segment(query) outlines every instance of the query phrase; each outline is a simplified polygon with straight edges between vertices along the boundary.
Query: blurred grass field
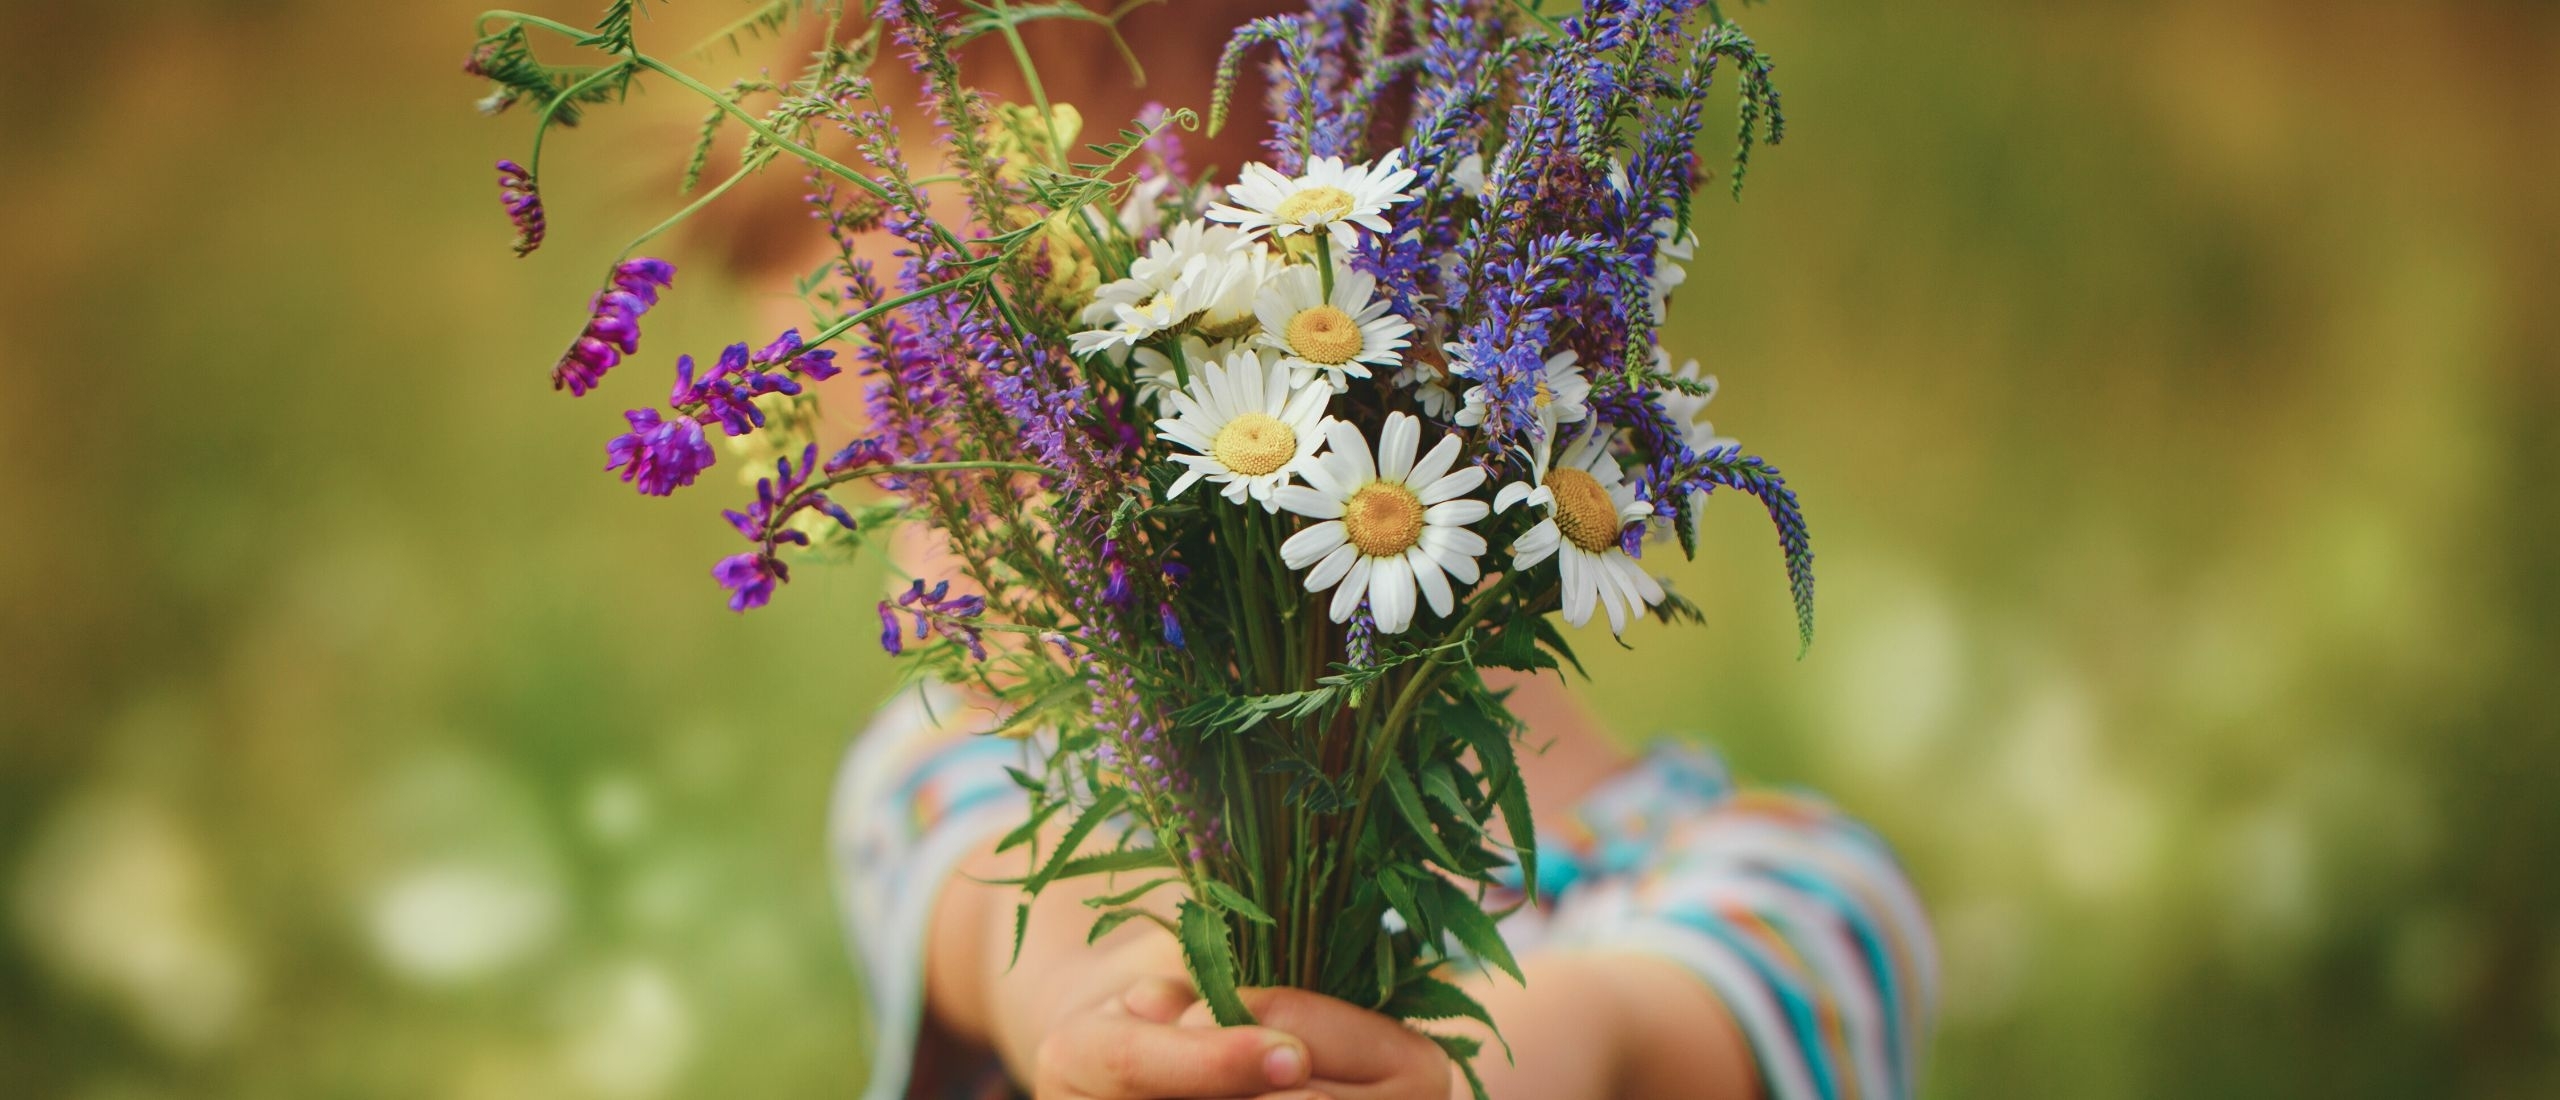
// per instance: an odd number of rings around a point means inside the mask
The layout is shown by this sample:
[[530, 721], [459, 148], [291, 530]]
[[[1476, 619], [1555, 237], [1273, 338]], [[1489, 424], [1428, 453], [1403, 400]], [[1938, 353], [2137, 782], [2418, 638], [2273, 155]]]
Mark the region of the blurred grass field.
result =
[[[2550, 1096], [2560, 1086], [2560, 204], [2560, 12], [2545, 4], [2179, 3], [2081, 8], [1986, 0], [1915, 6], [1790, 0], [1747, 19], [1778, 60], [1792, 126], [1738, 205], [1710, 193], [1671, 345], [1722, 375], [1716, 425], [1779, 462], [1805, 498], [1819, 555], [1821, 639], [1798, 663], [1773, 540], [1749, 504], [1717, 503], [1699, 561], [1672, 574], [1714, 619], [1704, 633], [1640, 629], [1626, 654], [1592, 638], [1597, 702], [1630, 739], [1668, 730], [1713, 739], [1754, 779], [1819, 787], [1875, 823], [1905, 854], [1938, 919], [1948, 977], [1933, 1096]], [[821, 828], [833, 761], [892, 675], [865, 622], [878, 568], [805, 569], [767, 612], [729, 615], [705, 570], [733, 541], [708, 495], [642, 501], [598, 470], [620, 399], [568, 402], [543, 381], [618, 233], [671, 206], [672, 162], [697, 111], [667, 88], [553, 145], [553, 236], [534, 260], [511, 261], [488, 163], [522, 153], [525, 119], [480, 120], [459, 66], [473, 7], [274, 0], [127, 0], [75, 6], [0, 2], [0, 241], [0, 1078], [10, 1096], [94, 1097], [846, 1096], [860, 1079], [866, 1028], [828, 893]], [[679, 353], [764, 334], [773, 287], [723, 283], [700, 239], [669, 246], [681, 274], [625, 396]], [[678, 43], [734, 14], [726, 0], [667, 6], [642, 34]], [[531, 5], [580, 20], [592, 3]]]

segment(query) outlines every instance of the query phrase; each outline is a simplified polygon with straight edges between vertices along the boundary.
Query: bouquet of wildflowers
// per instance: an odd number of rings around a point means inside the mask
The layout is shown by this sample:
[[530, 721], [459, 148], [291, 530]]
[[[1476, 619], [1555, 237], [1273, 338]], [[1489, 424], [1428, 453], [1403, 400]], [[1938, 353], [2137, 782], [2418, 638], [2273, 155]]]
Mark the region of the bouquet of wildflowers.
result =
[[[1094, 930], [1153, 920], [1179, 939], [1201, 992], [1223, 1023], [1244, 1021], [1239, 985], [1302, 986], [1412, 1020], [1484, 1015], [1440, 970], [1459, 954], [1516, 974], [1484, 887], [1536, 884], [1533, 823], [1514, 757], [1519, 727], [1483, 669], [1560, 669], [1572, 628], [1699, 616], [1645, 564], [1673, 542], [1690, 554], [1702, 505], [1720, 489], [1753, 496], [1776, 526], [1805, 641], [1810, 643], [1811, 557], [1799, 508], [1777, 471], [1700, 420], [1716, 381], [1670, 359], [1656, 332], [1696, 244], [1685, 224], [1704, 172], [1693, 152], [1712, 78], [1726, 69], [1738, 85], [1737, 189], [1755, 141], [1782, 136], [1767, 60], [1712, 2], [1593, 0], [1565, 18], [1530, 0], [1327, 0], [1237, 29], [1223, 54], [1206, 124], [1218, 128], [1246, 61], [1263, 61], [1272, 120], [1266, 160], [1217, 179], [1191, 172], [1179, 147], [1194, 112], [1153, 110], [1105, 143], [1079, 144], [1076, 110], [1048, 100], [1021, 36], [1043, 20], [1089, 24], [1111, 37], [1128, 8], [884, 0], [868, 13], [837, 3], [762, 3], [734, 31], [823, 18], [825, 44], [797, 77], [709, 85], [638, 45], [640, 0], [615, 0], [592, 31], [512, 11], [486, 14], [467, 69], [494, 84], [484, 108], [536, 114], [535, 157], [498, 166], [520, 254], [542, 244], [541, 138], [645, 80], [699, 95], [709, 110], [684, 183], [696, 189], [723, 126], [746, 130], [742, 162], [615, 263], [552, 381], [584, 395], [638, 353], [643, 315], [673, 283], [672, 266], [632, 252], [758, 170], [796, 169], [835, 257], [802, 283], [812, 326], [673, 365], [674, 388], [607, 445], [607, 468], [648, 496], [673, 494], [729, 455], [752, 472], [754, 498], [725, 514], [746, 545], [711, 571], [738, 611], [765, 605], [799, 558], [922, 522], [947, 546], [941, 569], [878, 605], [880, 641], [921, 676], [973, 687], [1010, 716], [996, 734], [1023, 736], [1030, 817], [1003, 845], [1026, 850], [1025, 892], [1078, 875], [1115, 875]], [[964, 83], [954, 49], [984, 35], [1010, 45], [1031, 102], [996, 103]], [[818, 440], [820, 384], [860, 399], [867, 432], [848, 441]], [[914, 68], [922, 104], [886, 103], [868, 74], [884, 53]], [[909, 163], [892, 106], [929, 117], [941, 164]], [[930, 198], [947, 190], [965, 201], [965, 222], [937, 220]], [[875, 234], [894, 240], [883, 264], [860, 246]]]

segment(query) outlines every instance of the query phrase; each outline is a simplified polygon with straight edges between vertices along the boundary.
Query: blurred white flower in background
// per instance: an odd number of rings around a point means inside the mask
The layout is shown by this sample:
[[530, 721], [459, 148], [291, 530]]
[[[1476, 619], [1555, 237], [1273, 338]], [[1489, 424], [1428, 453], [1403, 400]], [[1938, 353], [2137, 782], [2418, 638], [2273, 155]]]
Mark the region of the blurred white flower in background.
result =
[[139, 790], [107, 787], [69, 796], [39, 824], [13, 887], [16, 923], [36, 960], [60, 980], [105, 1002], [151, 1042], [174, 1053], [195, 1054], [218, 1048], [241, 1033], [258, 979], [227, 917], [218, 876], [186, 824], [164, 802]]
[[566, 1075], [596, 1094], [614, 1100], [633, 1100], [662, 1095], [673, 1085], [691, 1058], [696, 1031], [690, 1012], [673, 980], [654, 962], [637, 960], [618, 964], [579, 983], [561, 1007], [568, 1024], [559, 1055]]
[[366, 905], [366, 921], [373, 945], [385, 963], [402, 976], [430, 984], [464, 982], [497, 973], [531, 957], [555, 937], [562, 919], [558, 887], [539, 876], [493, 864], [456, 863], [416, 867], [396, 876], [372, 895]]

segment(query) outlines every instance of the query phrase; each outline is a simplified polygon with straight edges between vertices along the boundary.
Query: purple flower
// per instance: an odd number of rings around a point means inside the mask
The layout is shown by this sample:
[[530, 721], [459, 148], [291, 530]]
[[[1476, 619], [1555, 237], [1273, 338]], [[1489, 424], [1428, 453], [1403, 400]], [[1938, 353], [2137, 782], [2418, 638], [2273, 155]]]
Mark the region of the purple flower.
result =
[[877, 607], [882, 626], [880, 638], [883, 649], [894, 656], [903, 653], [903, 632], [896, 608], [888, 600], [881, 600]]
[[552, 374], [555, 389], [566, 389], [578, 397], [597, 386], [604, 374], [639, 349], [639, 318], [658, 301], [659, 291], [672, 283], [674, 267], [664, 260], [642, 257], [622, 262], [614, 268], [607, 287], [596, 294], [590, 302], [590, 319], [579, 337], [557, 363]]
[[1163, 639], [1175, 649], [1186, 649], [1186, 636], [1173, 605], [1169, 600], [1159, 604], [1159, 615]]
[[778, 582], [788, 578], [788, 569], [779, 559], [767, 553], [745, 552], [722, 559], [711, 572], [718, 583], [732, 592], [729, 602], [731, 611], [740, 612], [766, 605]]
[[812, 381], [825, 381], [841, 371], [834, 363], [835, 352], [831, 350], [803, 351], [803, 341], [797, 329], [789, 329], [751, 357], [749, 365], [768, 368], [778, 366], [788, 369]]
[[[921, 579], [916, 579], [895, 602], [913, 615], [915, 640], [922, 641], [936, 633], [965, 647], [975, 659], [984, 660], [986, 653], [980, 631], [962, 620], [974, 619], [984, 613], [985, 599], [979, 595], [948, 596], [950, 581], [944, 580], [928, 591]], [[895, 616], [885, 601], [882, 606], [884, 629], [884, 646], [888, 646], [895, 627]]]
[[496, 165], [499, 176], [502, 202], [516, 231], [514, 249], [519, 257], [528, 255], [540, 246], [546, 234], [547, 222], [543, 203], [532, 175], [522, 166], [511, 160], [499, 160]]
[[831, 475], [866, 466], [887, 464], [893, 461], [884, 444], [878, 437], [863, 437], [850, 442], [827, 460], [824, 470]]
[[665, 496], [694, 481], [698, 473], [714, 464], [715, 457], [698, 422], [687, 416], [665, 422], [655, 408], [629, 410], [624, 414], [632, 430], [609, 441], [607, 470], [621, 469], [622, 479], [635, 485], [644, 495]]

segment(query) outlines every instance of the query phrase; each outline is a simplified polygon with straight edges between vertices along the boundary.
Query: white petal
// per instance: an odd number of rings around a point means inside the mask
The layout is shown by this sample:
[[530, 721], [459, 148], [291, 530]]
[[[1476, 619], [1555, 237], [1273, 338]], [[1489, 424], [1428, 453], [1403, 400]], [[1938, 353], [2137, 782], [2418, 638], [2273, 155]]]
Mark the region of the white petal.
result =
[[1440, 442], [1417, 462], [1405, 480], [1409, 486], [1420, 489], [1432, 486], [1446, 474], [1454, 464], [1460, 452], [1460, 443], [1456, 434], [1444, 434]]
[[1439, 565], [1424, 548], [1418, 546], [1406, 552], [1405, 561], [1421, 594], [1435, 615], [1448, 616], [1454, 608], [1454, 597], [1447, 579]]
[[1666, 593], [1659, 581], [1642, 568], [1641, 564], [1632, 559], [1626, 559], [1626, 575], [1630, 581], [1632, 593], [1641, 599], [1645, 607], [1663, 603]]
[[1207, 471], [1203, 466], [1192, 465], [1168, 488], [1165, 499], [1169, 501], [1179, 497], [1187, 488], [1205, 476]]
[[1417, 495], [1424, 504], [1435, 504], [1471, 493], [1486, 480], [1486, 472], [1479, 467], [1469, 466], [1451, 472], [1420, 488]]
[[1326, 590], [1342, 580], [1352, 566], [1361, 556], [1357, 548], [1345, 542], [1319, 560], [1306, 577], [1305, 586], [1309, 592]]
[[1470, 499], [1448, 501], [1428, 507], [1424, 514], [1425, 524], [1440, 527], [1458, 527], [1481, 520], [1489, 514], [1489, 508], [1484, 502]]
[[1345, 525], [1336, 519], [1309, 526], [1284, 542], [1280, 550], [1284, 563], [1292, 569], [1302, 569], [1347, 543]]
[[1369, 589], [1371, 608], [1381, 631], [1388, 634], [1402, 633], [1411, 623], [1416, 604], [1415, 583], [1411, 568], [1403, 556], [1375, 559]]
[[[1354, 487], [1342, 483], [1341, 479], [1343, 471], [1332, 455], [1328, 455], [1299, 464], [1297, 472], [1314, 491], [1334, 501], [1332, 516], [1340, 515], [1340, 502], [1348, 498]], [[1302, 513], [1314, 515], [1318, 513]]]
[[1589, 574], [1594, 563], [1578, 547], [1567, 545], [1560, 548], [1559, 562], [1564, 616], [1569, 624], [1579, 627], [1588, 623], [1595, 608], [1598, 578]]
[[[1291, 485], [1280, 489], [1273, 497], [1281, 508], [1296, 514], [1322, 520], [1338, 520], [1344, 513], [1341, 494], [1324, 492], [1316, 488]], [[1303, 471], [1312, 474], [1313, 469]]]
[[1381, 432], [1377, 458], [1379, 479], [1402, 483], [1412, 469], [1418, 444], [1419, 422], [1408, 414], [1394, 413], [1388, 416]]
[[1591, 570], [1599, 600], [1607, 615], [1612, 633], [1622, 635], [1627, 624], [1626, 595], [1610, 557], [1602, 556], [1592, 563], [1597, 567]]
[[1561, 540], [1560, 530], [1552, 520], [1546, 520], [1533, 527], [1514, 543], [1511, 551], [1514, 569], [1525, 569], [1533, 567], [1555, 553]]
[[1512, 482], [1503, 486], [1497, 493], [1492, 505], [1493, 509], [1496, 513], [1504, 512], [1528, 496], [1533, 487], [1525, 482]]
[[1333, 447], [1329, 457], [1333, 464], [1332, 472], [1345, 487], [1355, 489], [1377, 479], [1377, 474], [1368, 442], [1354, 425], [1343, 421], [1336, 421], [1327, 426], [1328, 438]]
[[1329, 611], [1329, 618], [1336, 623], [1345, 622], [1357, 608], [1362, 598], [1366, 595], [1375, 559], [1360, 554], [1354, 560], [1349, 570], [1337, 587]]

